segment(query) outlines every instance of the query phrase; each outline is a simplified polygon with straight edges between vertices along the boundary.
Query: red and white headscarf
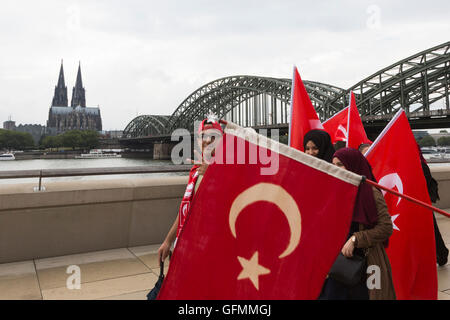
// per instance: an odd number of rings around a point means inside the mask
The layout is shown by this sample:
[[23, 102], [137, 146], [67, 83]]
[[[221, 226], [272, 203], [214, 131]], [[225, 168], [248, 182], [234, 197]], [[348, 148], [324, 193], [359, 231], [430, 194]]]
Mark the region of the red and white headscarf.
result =
[[[185, 221], [190, 209], [195, 190], [195, 186], [197, 182], [199, 175], [197, 170], [200, 166], [195, 164], [190, 170], [188, 183], [182, 200], [180, 205], [179, 212], [179, 222], [177, 230], [177, 240], [179, 236], [184, 225]], [[198, 134], [200, 134], [204, 131], [212, 129], [217, 130], [223, 135], [223, 131], [218, 121], [209, 121], [208, 119], [204, 119], [199, 127]]]

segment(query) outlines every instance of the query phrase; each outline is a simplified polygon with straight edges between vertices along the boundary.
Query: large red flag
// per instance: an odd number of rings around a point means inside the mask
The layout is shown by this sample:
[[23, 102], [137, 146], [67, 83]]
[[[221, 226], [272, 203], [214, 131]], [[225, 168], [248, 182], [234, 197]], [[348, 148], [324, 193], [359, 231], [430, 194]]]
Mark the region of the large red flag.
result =
[[294, 67], [294, 71], [291, 90], [291, 113], [289, 131], [289, 146], [290, 146], [298, 150], [304, 151], [303, 142], [304, 135], [309, 131], [315, 129], [324, 129], [305, 88], [301, 78], [296, 67]]
[[[193, 200], [192, 206], [174, 252], [167, 275], [158, 299], [316, 299], [319, 295], [327, 274], [345, 242], [350, 225], [356, 194], [361, 177], [262, 136], [228, 123], [224, 135], [216, 149], [215, 163], [209, 166]], [[259, 149], [259, 154], [269, 155], [278, 165], [277, 171], [270, 175], [263, 175], [261, 170], [267, 167], [267, 161], [251, 161], [252, 154], [242, 157], [236, 152], [237, 146], [246, 147], [239, 149], [249, 151]], [[224, 159], [224, 154], [227, 161], [224, 165], [217, 162]]]
[[[437, 277], [435, 243], [432, 214], [433, 212], [423, 207], [385, 192], [385, 197], [394, 226], [394, 231], [389, 241], [387, 252], [392, 268], [394, 286], [398, 299], [437, 299]], [[396, 188], [399, 193], [405, 194], [427, 203], [431, 204], [427, 189], [427, 185], [423, 173], [416, 143], [407, 118], [403, 109], [394, 117], [366, 154], [368, 160], [373, 168], [373, 173], [380, 184], [390, 188]]]
[[349, 108], [347, 126], [348, 124], [348, 132], [347, 147], [358, 149], [359, 145], [363, 143], [370, 143], [372, 142], [368, 139], [357, 108], [356, 103], [355, 97], [353, 91], [351, 91], [350, 96], [350, 103]]
[[334, 115], [323, 123], [324, 128], [329, 134], [331, 138], [333, 144], [339, 141], [347, 141], [348, 136], [347, 129], [348, 115], [348, 111], [349, 107], [346, 107]]

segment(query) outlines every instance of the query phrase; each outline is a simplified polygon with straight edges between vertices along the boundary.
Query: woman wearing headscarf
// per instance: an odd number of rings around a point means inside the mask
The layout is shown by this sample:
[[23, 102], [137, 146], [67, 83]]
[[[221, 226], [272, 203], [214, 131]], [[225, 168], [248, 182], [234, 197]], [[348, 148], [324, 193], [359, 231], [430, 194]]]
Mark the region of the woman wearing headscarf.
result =
[[335, 150], [331, 141], [330, 135], [324, 130], [315, 129], [306, 133], [304, 137], [303, 144], [305, 152], [306, 153], [313, 156], [331, 163], [333, 155]]
[[[344, 256], [351, 257], [355, 254], [366, 257], [366, 265], [380, 267], [375, 269], [375, 274], [379, 269], [379, 282], [375, 281], [369, 288], [367, 284], [367, 273], [363, 271], [363, 276], [359, 284], [353, 287], [348, 287], [334, 279], [327, 278], [320, 299], [360, 299], [381, 300], [396, 299], [392, 278], [391, 266], [385, 250], [388, 244], [388, 240], [393, 231], [393, 225], [383, 196], [381, 191], [363, 182], [359, 187], [356, 199], [351, 225], [346, 242], [341, 251]], [[342, 148], [334, 153], [332, 161], [335, 165], [363, 176], [370, 180], [375, 181], [370, 164], [358, 150], [351, 148]]]
[[[438, 192], [438, 184], [436, 180], [432, 177], [431, 172], [427, 163], [423, 155], [419, 145], [417, 145], [421, 162], [422, 168], [427, 185], [427, 189], [430, 197], [431, 202], [434, 203], [439, 200], [440, 200]], [[435, 218], [434, 213], [433, 214], [433, 218], [435, 238], [436, 248], [436, 254], [437, 262], [439, 266], [444, 266], [448, 261], [448, 257], [449, 251], [444, 242]]]

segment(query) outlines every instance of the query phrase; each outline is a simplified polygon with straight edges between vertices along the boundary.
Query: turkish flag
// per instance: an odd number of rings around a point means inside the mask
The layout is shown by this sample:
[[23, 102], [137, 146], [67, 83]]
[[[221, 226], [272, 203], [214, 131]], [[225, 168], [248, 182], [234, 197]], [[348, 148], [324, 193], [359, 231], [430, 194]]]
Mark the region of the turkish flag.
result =
[[339, 141], [347, 141], [348, 135], [347, 131], [348, 113], [349, 107], [346, 107], [334, 115], [323, 123], [324, 130], [328, 132], [331, 138], [333, 144]]
[[[361, 177], [345, 170], [262, 136], [228, 123], [224, 135], [216, 149], [215, 162], [209, 166], [193, 200], [192, 205], [171, 260], [170, 266], [159, 295], [158, 299], [190, 299], [199, 300], [214, 299], [316, 299], [319, 295], [327, 274], [346, 240], [353, 212], [354, 203]], [[261, 154], [268, 155], [278, 165], [277, 170], [271, 174], [262, 174], [269, 163], [261, 160]], [[252, 162], [252, 150], [257, 152], [260, 158]], [[251, 153], [241, 157], [242, 150]]]
[[347, 132], [348, 132], [347, 146], [355, 149], [359, 148], [360, 144], [365, 143], [370, 143], [372, 142], [368, 139], [357, 108], [356, 103], [355, 97], [353, 91], [351, 91], [348, 118], [347, 124], [348, 128]]
[[[394, 226], [394, 230], [389, 242], [389, 246], [386, 250], [391, 264], [395, 290], [398, 299], [437, 299], [437, 277], [435, 244], [432, 211], [406, 200], [383, 191]], [[395, 189], [399, 192], [420, 200], [431, 205], [416, 143], [405, 113], [402, 109], [391, 121], [365, 155], [373, 168], [373, 172], [380, 185]]]
[[324, 129], [305, 88], [296, 67], [294, 67], [294, 71], [291, 89], [291, 113], [289, 131], [289, 146], [290, 146], [298, 150], [304, 151], [303, 142], [304, 135], [311, 130], [316, 129]]

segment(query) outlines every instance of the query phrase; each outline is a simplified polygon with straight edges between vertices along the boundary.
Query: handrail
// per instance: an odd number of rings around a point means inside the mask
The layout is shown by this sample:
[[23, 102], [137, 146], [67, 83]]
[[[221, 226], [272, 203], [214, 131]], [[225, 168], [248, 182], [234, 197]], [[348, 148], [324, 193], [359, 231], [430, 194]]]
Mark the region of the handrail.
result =
[[180, 172], [187, 172], [191, 169], [192, 165], [165, 165], [157, 166], [154, 165], [150, 166], [117, 167], [111, 167], [72, 169], [48, 169], [5, 171], [0, 171], [0, 179], [39, 178], [39, 191], [41, 191], [41, 182], [42, 178], [57, 177], [85, 176], [104, 175], [129, 174], [161, 173]]

